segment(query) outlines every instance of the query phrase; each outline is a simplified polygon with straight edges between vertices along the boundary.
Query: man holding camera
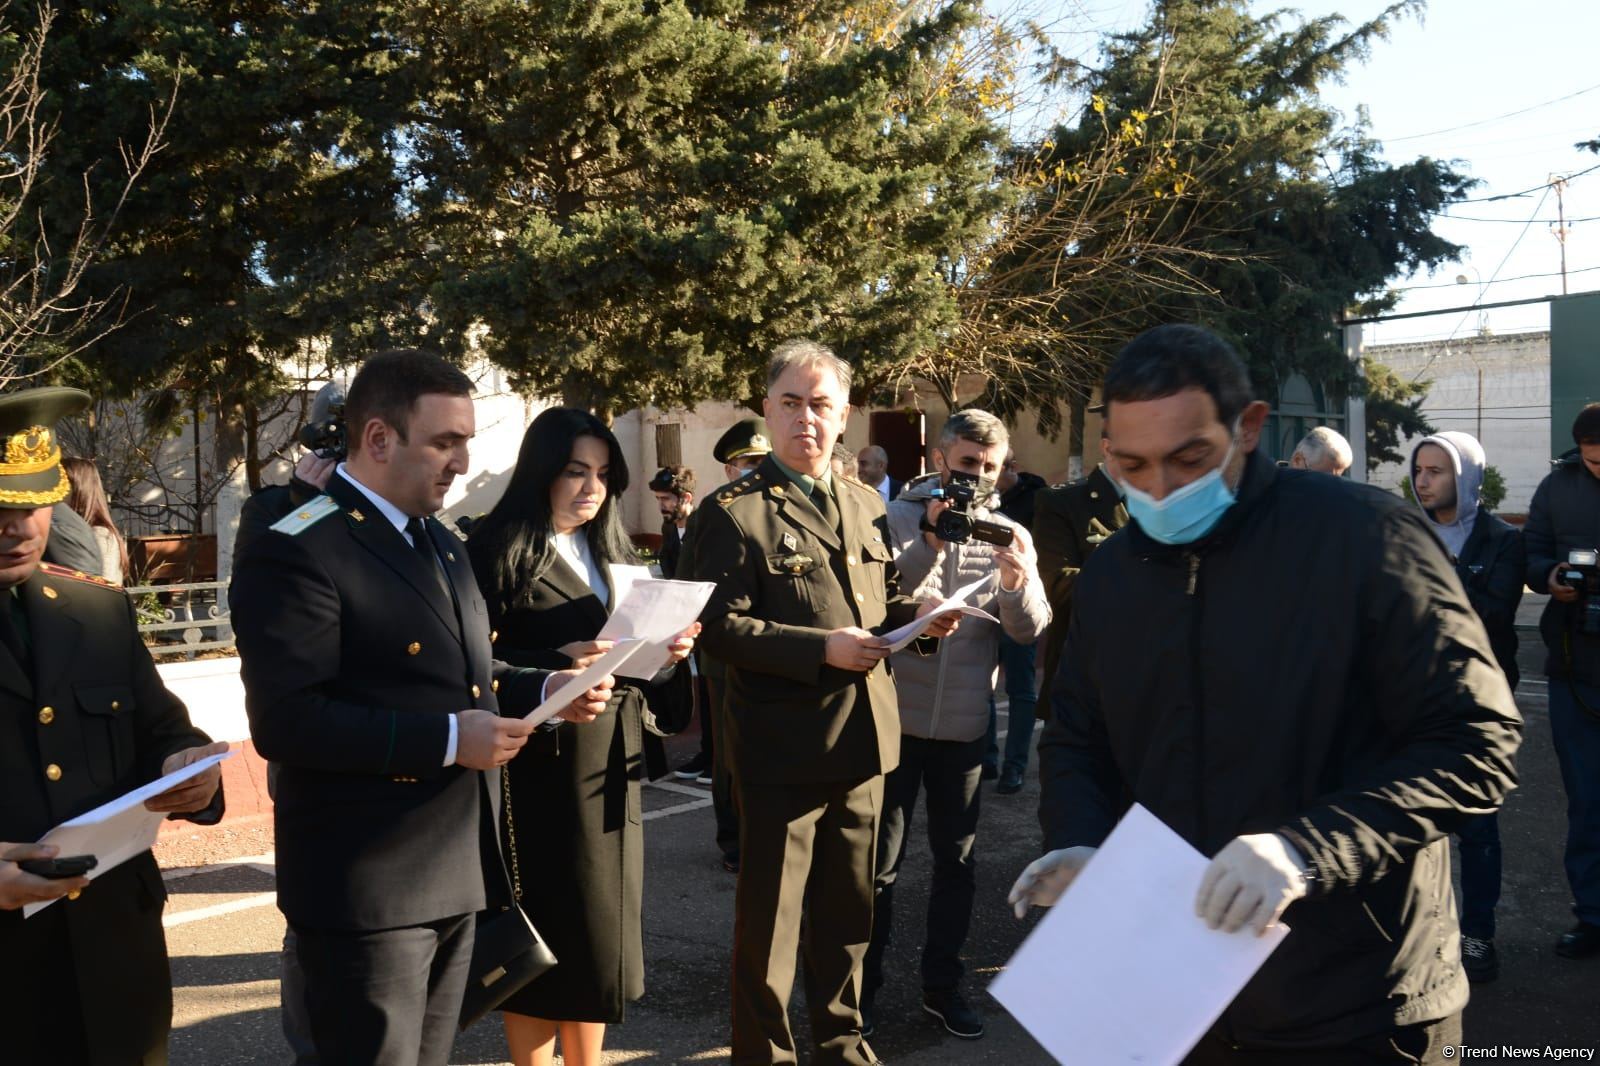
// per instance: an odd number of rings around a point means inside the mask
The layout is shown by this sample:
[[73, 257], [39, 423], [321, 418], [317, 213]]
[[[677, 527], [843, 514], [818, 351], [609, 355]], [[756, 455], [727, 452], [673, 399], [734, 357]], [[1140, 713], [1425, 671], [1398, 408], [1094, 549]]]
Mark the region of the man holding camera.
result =
[[[1412, 451], [1410, 478], [1413, 495], [1450, 555], [1467, 596], [1487, 632], [1497, 661], [1514, 691], [1519, 678], [1515, 618], [1527, 569], [1521, 532], [1479, 505], [1487, 460], [1479, 441], [1464, 432], [1449, 431], [1423, 438]], [[1495, 912], [1501, 891], [1502, 853], [1497, 814], [1486, 814], [1468, 820], [1459, 830], [1462, 911], [1462, 963], [1470, 981], [1487, 984], [1498, 976], [1498, 959], [1495, 944]]]
[[1528, 588], [1551, 595], [1539, 625], [1548, 653], [1546, 665], [1552, 735], [1568, 800], [1568, 830], [1564, 863], [1574, 901], [1575, 925], [1556, 942], [1556, 954], [1576, 960], [1600, 955], [1600, 572], [1594, 553], [1600, 546], [1600, 404], [1589, 404], [1578, 415], [1571, 430], [1577, 447], [1560, 458], [1534, 494], [1525, 531]]
[[934, 861], [921, 970], [924, 1011], [938, 1018], [950, 1034], [973, 1040], [984, 1035], [984, 1019], [961, 995], [961, 951], [968, 931], [976, 885], [974, 848], [980, 808], [980, 783], [1001, 632], [1019, 644], [1032, 645], [1049, 625], [1050, 612], [1027, 529], [997, 511], [996, 481], [1007, 453], [1008, 433], [1001, 420], [986, 412], [970, 408], [953, 414], [944, 427], [932, 456], [938, 473], [909, 482], [888, 509], [890, 535], [900, 578], [920, 596], [941, 600], [973, 581], [993, 576], [969, 602], [999, 617], [1000, 625], [971, 617], [929, 657], [904, 649], [892, 658], [901, 725], [899, 764], [886, 779], [884, 813], [877, 843], [873, 929], [864, 972], [864, 1019], [869, 1033], [874, 1021], [874, 997], [883, 980], [883, 954], [890, 937], [894, 886], [907, 849], [916, 801], [925, 790], [929, 842]]

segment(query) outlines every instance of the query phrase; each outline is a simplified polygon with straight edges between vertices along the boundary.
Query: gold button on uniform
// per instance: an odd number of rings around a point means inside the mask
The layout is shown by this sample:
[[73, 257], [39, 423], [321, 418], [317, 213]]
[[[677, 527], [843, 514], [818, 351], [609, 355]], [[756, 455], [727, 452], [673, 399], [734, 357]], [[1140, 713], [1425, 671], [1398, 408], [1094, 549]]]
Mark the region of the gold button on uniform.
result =
[[48, 725], [53, 722], [55, 715], [53, 707], [45, 706], [40, 709], [37, 716], [38, 722], [42, 725]]
[[62, 770], [59, 765], [52, 763], [45, 768], [45, 775], [47, 779], [53, 782], [61, 780], [62, 774]]
[[68, 893], [67, 897], [69, 901], [75, 901], [81, 896], [81, 890], [74, 890]]
[[852, 555], [847, 557], [847, 562], [849, 566], [853, 566], [857, 565], [857, 561], [856, 557]]
[[860, 603], [864, 602], [864, 595], [860, 593], [856, 593], [855, 598], [859, 604]]
[[57, 591], [53, 588], [45, 585], [41, 590], [44, 596], [49, 599], [56, 599], [58, 595]]
[[498, 630], [491, 630], [490, 637], [491, 643], [497, 641], [498, 635]]
[[120, 710], [120, 701], [114, 700], [110, 704], [110, 709], [115, 712]]
[[480, 685], [474, 684], [471, 687], [471, 693], [474, 698], [478, 698], [481, 694]]
[[406, 650], [408, 655], [414, 656], [420, 653], [421, 649], [421, 646], [419, 642], [413, 642], [408, 645]]
[[491, 691], [497, 693], [499, 689], [500, 685], [499, 679], [496, 679], [491, 682]]

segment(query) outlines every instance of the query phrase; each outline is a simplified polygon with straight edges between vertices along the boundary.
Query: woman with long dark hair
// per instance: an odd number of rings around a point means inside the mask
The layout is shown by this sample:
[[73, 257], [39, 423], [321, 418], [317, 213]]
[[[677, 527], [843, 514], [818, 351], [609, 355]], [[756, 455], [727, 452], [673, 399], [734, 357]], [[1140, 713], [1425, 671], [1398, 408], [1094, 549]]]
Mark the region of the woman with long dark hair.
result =
[[102, 562], [101, 575], [118, 586], [124, 582], [128, 567], [127, 541], [114, 522], [98, 468], [92, 460], [75, 457], [67, 457], [62, 460], [69, 482], [68, 506], [86, 521], [92, 529]]
[[[643, 853], [640, 782], [667, 770], [660, 734], [681, 730], [693, 713], [689, 671], [676, 666], [691, 651], [698, 623], [672, 645], [672, 663], [649, 683], [619, 678], [606, 713], [585, 724], [564, 723], [550, 732], [536, 732], [507, 768], [510, 798], [506, 845], [520, 866], [521, 906], [557, 957], [557, 965], [501, 1005], [511, 1056], [516, 1066], [551, 1064], [558, 1034], [567, 1066], [599, 1066], [606, 1023], [622, 1022], [626, 1003], [643, 995], [642, 905]], [[639, 562], [618, 511], [628, 480], [627, 466], [616, 438], [598, 418], [583, 410], [556, 408], [541, 413], [528, 428], [504, 496], [471, 531], [468, 548], [491, 615], [497, 657], [517, 665], [563, 668], [585, 665], [612, 645], [595, 639], [616, 604], [608, 566]]]

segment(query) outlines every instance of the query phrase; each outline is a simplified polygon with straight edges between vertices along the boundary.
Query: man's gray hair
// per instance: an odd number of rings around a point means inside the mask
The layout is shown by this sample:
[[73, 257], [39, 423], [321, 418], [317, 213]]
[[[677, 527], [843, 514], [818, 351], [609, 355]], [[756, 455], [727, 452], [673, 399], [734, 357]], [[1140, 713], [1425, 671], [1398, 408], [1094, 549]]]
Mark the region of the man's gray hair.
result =
[[952, 414], [942, 428], [939, 438], [939, 449], [946, 451], [958, 440], [966, 440], [985, 446], [1009, 443], [1009, 433], [1003, 421], [991, 413], [975, 408], [967, 408]]
[[1318, 468], [1331, 464], [1342, 470], [1350, 467], [1353, 461], [1353, 452], [1349, 443], [1341, 434], [1326, 426], [1320, 426], [1311, 430], [1296, 446], [1295, 452], [1301, 456], [1309, 468]]
[[780, 377], [788, 370], [795, 367], [825, 367], [833, 373], [847, 397], [852, 384], [852, 373], [850, 365], [838, 356], [827, 346], [819, 342], [807, 339], [796, 338], [782, 342], [773, 350], [769, 363], [767, 377], [767, 388], [769, 393]]

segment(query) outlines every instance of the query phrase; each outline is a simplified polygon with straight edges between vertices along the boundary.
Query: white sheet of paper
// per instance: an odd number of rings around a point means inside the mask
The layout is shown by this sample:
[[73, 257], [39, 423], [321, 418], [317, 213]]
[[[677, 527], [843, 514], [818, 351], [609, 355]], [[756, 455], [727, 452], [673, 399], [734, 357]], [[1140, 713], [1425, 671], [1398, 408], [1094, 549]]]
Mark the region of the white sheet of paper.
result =
[[[233, 755], [234, 750], [206, 757], [67, 821], [46, 833], [38, 842], [58, 846], [58, 856], [95, 855], [98, 865], [86, 875], [91, 881], [153, 847], [166, 814], [145, 809], [146, 801], [196, 776]], [[23, 909], [25, 919], [51, 905], [53, 901], [26, 904]]]
[[999, 620], [990, 614], [970, 605], [967, 601], [983, 586], [994, 577], [991, 573], [959, 588], [927, 614], [916, 620], [883, 635], [890, 643], [890, 652], [902, 650], [923, 633], [937, 616], [955, 611], [968, 615], [982, 618], [998, 624]]
[[621, 604], [626, 600], [633, 584], [640, 580], [658, 580], [650, 567], [641, 565], [608, 564], [608, 571], [611, 583], [611, 591], [614, 598], [614, 604]]
[[642, 641], [629, 641], [619, 643], [603, 654], [575, 678], [562, 685], [525, 716], [525, 720], [535, 725], [542, 724], [585, 692], [608, 674], [615, 674], [627, 660], [645, 646]]
[[1194, 901], [1208, 860], [1144, 808], [1136, 805], [1130, 810], [1060, 900], [1048, 911], [988, 990], [1056, 1060], [1064, 1064], [1161, 1066], [1181, 1062], [1289, 931], [1281, 923], [1259, 937], [1248, 931], [1231, 934], [1209, 929], [1194, 912]]
[[636, 639], [648, 645], [614, 673], [647, 681], [667, 665], [671, 640], [692, 625], [699, 617], [716, 586], [712, 583], [656, 579], [634, 575], [620, 575], [618, 571], [638, 568], [613, 566], [611, 575], [618, 601], [596, 639], [607, 640]]

